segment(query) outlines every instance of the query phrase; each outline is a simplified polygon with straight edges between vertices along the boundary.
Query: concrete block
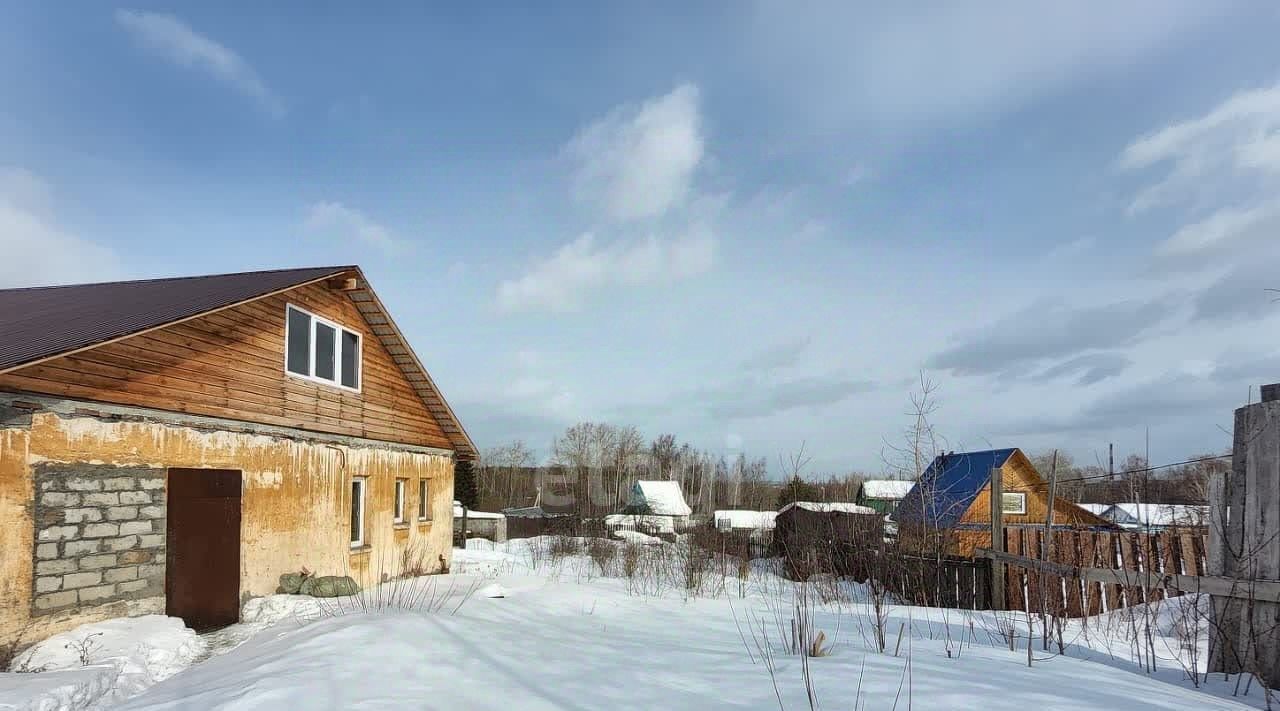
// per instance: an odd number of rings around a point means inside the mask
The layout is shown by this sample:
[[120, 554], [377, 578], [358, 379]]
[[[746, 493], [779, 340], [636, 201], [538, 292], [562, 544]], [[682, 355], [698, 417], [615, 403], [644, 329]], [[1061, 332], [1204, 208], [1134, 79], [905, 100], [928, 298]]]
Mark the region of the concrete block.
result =
[[114, 477], [104, 480], [103, 484], [106, 491], [117, 491], [128, 490], [137, 488], [134, 477]]
[[74, 573], [64, 576], [63, 581], [63, 585], [65, 589], [81, 588], [100, 584], [102, 576], [101, 572], [90, 572]]
[[49, 610], [64, 607], [77, 603], [77, 595], [75, 591], [65, 591], [36, 596], [33, 602], [36, 609], [41, 610]]
[[166, 511], [164, 506], [144, 506], [139, 509], [139, 517], [147, 519], [165, 518]]
[[104, 576], [104, 582], [111, 583], [116, 583], [134, 580], [138, 578], [138, 571], [137, 567], [127, 567], [125, 568], [116, 568], [105, 571]]
[[102, 568], [114, 567], [117, 563], [117, 554], [108, 554], [88, 556], [80, 559], [79, 564], [81, 570], [90, 570]]
[[122, 534], [121, 527], [114, 523], [99, 523], [86, 525], [83, 534], [83, 538], [91, 538], [114, 537]]
[[107, 519], [115, 521], [130, 520], [137, 518], [139, 509], [135, 506], [120, 506], [107, 508]]
[[36, 565], [36, 573], [39, 575], [53, 575], [73, 572], [78, 569], [75, 560], [50, 560], [48, 561], [39, 561]]
[[138, 574], [140, 578], [153, 579], [159, 579], [162, 583], [165, 574], [164, 565], [158, 564], [151, 564], [149, 565], [140, 565], [138, 568]]
[[65, 483], [65, 488], [70, 491], [87, 492], [102, 491], [102, 480], [81, 478], [70, 478]]
[[106, 598], [113, 597], [116, 593], [116, 585], [104, 585], [81, 589], [79, 591], [79, 598], [80, 602], [89, 602]]
[[134, 593], [146, 589], [151, 581], [142, 579], [119, 583], [117, 587], [119, 594], [123, 594]]
[[69, 541], [64, 544], [64, 551], [66, 556], [71, 557], [95, 553], [105, 549], [106, 541], [94, 540], [89, 540], [85, 541]]
[[83, 498], [84, 504], [90, 506], [115, 506], [119, 505], [119, 495], [116, 493], [93, 493], [91, 494], [85, 494]]
[[92, 522], [97, 522], [102, 520], [102, 513], [99, 509], [93, 508], [68, 508], [63, 510], [63, 516], [66, 523], [73, 524]]
[[143, 491], [123, 491], [119, 493], [119, 498], [122, 505], [143, 505], [152, 503], [152, 499], [151, 494]]
[[112, 551], [125, 551], [136, 547], [138, 543], [138, 537], [135, 535], [130, 535], [112, 539], [105, 541], [106, 548]]
[[164, 488], [165, 482], [164, 478], [142, 478], [138, 480], [140, 488], [144, 490], [158, 490]]
[[39, 541], [47, 541], [68, 540], [76, 537], [79, 529], [75, 526], [53, 526], [40, 530], [39, 537]]
[[120, 535], [139, 534], [147, 534], [152, 532], [152, 525], [151, 521], [131, 521], [120, 524], [119, 530]]
[[145, 548], [152, 548], [163, 547], [165, 544], [165, 538], [164, 534], [156, 534], [144, 535], [140, 536], [140, 547]]
[[120, 553], [119, 560], [120, 564], [124, 565], [126, 564], [130, 565], [147, 563], [151, 563], [154, 559], [154, 554], [148, 551], [131, 550]]
[[55, 507], [78, 506], [81, 502], [81, 494], [72, 493], [48, 492], [42, 494], [40, 501], [42, 505]]
[[54, 559], [59, 556], [58, 545], [57, 543], [42, 543], [37, 546], [36, 553], [37, 558], [44, 560]]
[[48, 577], [40, 577], [36, 579], [35, 586], [36, 593], [44, 593], [57, 591], [61, 588], [62, 580], [61, 576], [52, 576]]

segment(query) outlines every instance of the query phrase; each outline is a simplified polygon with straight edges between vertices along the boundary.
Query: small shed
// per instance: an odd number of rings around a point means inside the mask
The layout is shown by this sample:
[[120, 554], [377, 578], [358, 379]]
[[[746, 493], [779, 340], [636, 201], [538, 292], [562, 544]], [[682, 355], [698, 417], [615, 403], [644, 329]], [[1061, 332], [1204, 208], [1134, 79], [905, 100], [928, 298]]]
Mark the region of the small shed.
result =
[[913, 487], [916, 482], [904, 480], [866, 480], [860, 485], [856, 499], [857, 504], [871, 508], [890, 517], [896, 510], [899, 503]]
[[[1048, 484], [1020, 449], [1008, 448], [961, 453], [950, 453], [938, 456], [899, 504], [896, 514], [900, 535], [924, 542], [944, 535], [945, 553], [969, 557], [976, 547], [990, 545], [991, 505], [991, 472], [997, 469], [1001, 472], [1003, 493], [1002, 502], [1003, 519], [1006, 525], [1033, 525], [1046, 523], [1048, 508]], [[1114, 530], [1114, 524], [1059, 496], [1054, 503], [1054, 527], [1068, 528], [1091, 527]]]
[[786, 559], [787, 570], [794, 579], [804, 579], [816, 572], [847, 574], [853, 571], [849, 562], [856, 556], [857, 549], [878, 544], [883, 538], [884, 515], [871, 508], [846, 502], [794, 502], [781, 508], [775, 518], [774, 550]]
[[495, 542], [505, 542], [508, 536], [507, 525], [507, 517], [501, 513], [487, 512], [472, 510], [464, 510], [460, 502], [454, 501], [453, 508], [454, 530], [460, 534], [464, 539], [475, 538], [485, 538]]
[[630, 492], [627, 505], [623, 513], [668, 516], [683, 518], [690, 516], [693, 512], [686, 502], [679, 482], [667, 480], [638, 480], [633, 485]]

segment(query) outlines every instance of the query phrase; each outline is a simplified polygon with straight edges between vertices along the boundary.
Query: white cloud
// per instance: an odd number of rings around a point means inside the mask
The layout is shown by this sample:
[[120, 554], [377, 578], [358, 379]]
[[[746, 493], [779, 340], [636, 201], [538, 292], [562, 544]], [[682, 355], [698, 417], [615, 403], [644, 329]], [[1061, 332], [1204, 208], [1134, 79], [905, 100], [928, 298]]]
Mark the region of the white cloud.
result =
[[1127, 209], [1132, 216], [1157, 208], [1182, 211], [1186, 223], [1156, 247], [1155, 254], [1167, 264], [1182, 264], [1195, 268], [1214, 265], [1222, 256], [1233, 262], [1246, 255], [1245, 244], [1274, 245], [1274, 236], [1280, 228], [1280, 200], [1275, 197], [1280, 187], [1280, 84], [1235, 93], [1202, 116], [1173, 123], [1131, 142], [1120, 155], [1117, 165], [1125, 171], [1164, 170], [1153, 182], [1140, 190]]
[[751, 19], [750, 49], [756, 56], [762, 81], [785, 95], [776, 102], [797, 112], [799, 120], [819, 123], [815, 136], [824, 141], [830, 133], [856, 131], [870, 121], [897, 130], [921, 124], [995, 114], [1095, 75], [1115, 75], [1226, 11], [1231, 3], [1207, 3], [1200, 0], [1141, 0], [1119, 3], [1090, 0], [1062, 3], [1030, 3], [1019, 0], [997, 0], [978, 3], [931, 2], [863, 3], [834, 0], [785, 3], [757, 0]]
[[611, 287], [665, 284], [702, 273], [710, 269], [715, 260], [716, 242], [709, 232], [695, 230], [679, 239], [663, 240], [651, 236], [636, 242], [601, 244], [589, 232], [559, 248], [552, 256], [537, 262], [521, 277], [501, 283], [498, 290], [498, 306], [505, 311], [538, 310], [566, 311], [577, 309], [589, 294]]
[[57, 225], [52, 210], [52, 193], [47, 183], [34, 174], [21, 169], [0, 167], [0, 255], [0, 288], [84, 282], [116, 278], [120, 273], [119, 260], [113, 251], [87, 241], [65, 231]]
[[181, 66], [201, 70], [257, 101], [273, 116], [279, 117], [284, 114], [283, 104], [247, 62], [234, 51], [212, 39], [198, 33], [181, 20], [171, 15], [149, 12], [119, 9], [115, 13], [116, 22], [134, 37], [139, 44]]
[[1242, 207], [1231, 206], [1220, 209], [1204, 219], [1184, 226], [1157, 247], [1157, 255], [1169, 257], [1190, 256], [1208, 251], [1226, 248], [1254, 238], [1273, 237], [1280, 232], [1280, 199]]
[[305, 229], [317, 234], [326, 234], [344, 238], [353, 238], [388, 252], [394, 251], [401, 245], [390, 230], [363, 212], [338, 202], [320, 202], [309, 205], [303, 225]]
[[662, 216], [688, 197], [693, 176], [704, 155], [704, 146], [699, 109], [699, 92], [696, 86], [684, 84], [663, 96], [649, 100], [639, 106], [623, 106], [586, 127], [566, 145], [564, 153], [575, 162], [574, 191], [580, 199], [597, 204], [608, 217], [621, 221]]

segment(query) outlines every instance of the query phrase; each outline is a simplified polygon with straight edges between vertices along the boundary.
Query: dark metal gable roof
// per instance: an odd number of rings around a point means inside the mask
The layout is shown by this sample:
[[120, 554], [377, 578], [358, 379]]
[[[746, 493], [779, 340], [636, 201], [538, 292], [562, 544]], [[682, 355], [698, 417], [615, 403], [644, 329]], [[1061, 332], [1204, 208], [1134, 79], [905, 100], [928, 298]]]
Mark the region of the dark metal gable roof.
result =
[[219, 275], [0, 290], [0, 372], [144, 331], [348, 271], [354, 268], [340, 266], [251, 272]]
[[899, 504], [895, 518], [901, 523], [915, 523], [945, 529], [954, 527], [972, 504], [980, 491], [990, 482], [991, 470], [1002, 467], [1017, 450], [1011, 448], [963, 453], [953, 453], [937, 457]]

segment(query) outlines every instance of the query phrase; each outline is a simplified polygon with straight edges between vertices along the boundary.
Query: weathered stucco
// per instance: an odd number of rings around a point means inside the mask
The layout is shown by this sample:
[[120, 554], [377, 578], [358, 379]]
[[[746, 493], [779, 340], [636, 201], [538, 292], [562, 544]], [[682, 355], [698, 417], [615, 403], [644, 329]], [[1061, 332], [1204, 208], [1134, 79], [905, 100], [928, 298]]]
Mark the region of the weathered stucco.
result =
[[[0, 643], [15, 636], [33, 640], [93, 620], [163, 609], [163, 597], [117, 602], [32, 617], [33, 555], [35, 544], [33, 466], [52, 463], [166, 469], [171, 467], [237, 469], [243, 472], [240, 591], [242, 599], [273, 593], [280, 574], [306, 568], [320, 574], [350, 574], [364, 585], [402, 574], [405, 564], [433, 573], [449, 564], [451, 548], [453, 465], [450, 453], [351, 441], [333, 442], [298, 431], [295, 436], [214, 429], [197, 417], [188, 425], [175, 423], [170, 412], [163, 418], [111, 418], [94, 411], [75, 415], [34, 406], [27, 414], [0, 417], [0, 610]], [[354, 552], [349, 547], [350, 481], [355, 476], [367, 477], [365, 548]], [[394, 483], [397, 478], [408, 479], [407, 524], [393, 524]], [[431, 523], [417, 521], [417, 481], [431, 479]]]

